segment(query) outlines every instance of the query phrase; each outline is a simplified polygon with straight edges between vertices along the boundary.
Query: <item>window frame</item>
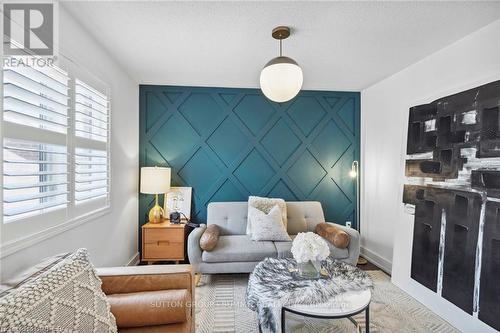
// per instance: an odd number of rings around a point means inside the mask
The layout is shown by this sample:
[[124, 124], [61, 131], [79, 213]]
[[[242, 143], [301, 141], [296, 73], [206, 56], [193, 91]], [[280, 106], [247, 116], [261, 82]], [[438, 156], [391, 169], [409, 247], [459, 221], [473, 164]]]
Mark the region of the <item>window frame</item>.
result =
[[[112, 208], [112, 154], [111, 150], [112, 130], [112, 96], [110, 86], [88, 71], [68, 60], [63, 59], [54, 65], [68, 73], [68, 126], [66, 136], [66, 145], [68, 160], [68, 202], [67, 207], [27, 217], [5, 222], [3, 212], [4, 205], [3, 200], [3, 161], [4, 139], [8, 137], [8, 131], [16, 127], [13, 123], [6, 124], [4, 120], [4, 92], [3, 88], [4, 78], [4, 67], [1, 71], [0, 80], [2, 87], [0, 91], [1, 106], [0, 119], [0, 140], [1, 144], [0, 155], [0, 182], [2, 186], [0, 193], [0, 259], [39, 242], [76, 227], [84, 223], [92, 221], [109, 213]], [[107, 194], [105, 198], [100, 198], [76, 205], [75, 198], [75, 154], [76, 150], [75, 129], [75, 90], [76, 78], [107, 97], [108, 128], [107, 139], [105, 143], [107, 162]], [[32, 138], [35, 142], [41, 138]]]

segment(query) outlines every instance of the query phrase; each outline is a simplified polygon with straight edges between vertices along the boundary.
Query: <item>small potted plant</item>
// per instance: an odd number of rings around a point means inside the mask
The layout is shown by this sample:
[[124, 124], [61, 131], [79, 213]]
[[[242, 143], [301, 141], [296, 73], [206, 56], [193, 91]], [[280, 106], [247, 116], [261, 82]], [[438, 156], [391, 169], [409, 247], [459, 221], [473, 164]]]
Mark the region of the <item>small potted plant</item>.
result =
[[321, 268], [321, 261], [326, 259], [330, 254], [330, 250], [325, 240], [314, 232], [298, 233], [293, 241], [291, 251], [294, 258], [297, 262], [299, 274], [302, 278], [314, 279], [319, 277]]

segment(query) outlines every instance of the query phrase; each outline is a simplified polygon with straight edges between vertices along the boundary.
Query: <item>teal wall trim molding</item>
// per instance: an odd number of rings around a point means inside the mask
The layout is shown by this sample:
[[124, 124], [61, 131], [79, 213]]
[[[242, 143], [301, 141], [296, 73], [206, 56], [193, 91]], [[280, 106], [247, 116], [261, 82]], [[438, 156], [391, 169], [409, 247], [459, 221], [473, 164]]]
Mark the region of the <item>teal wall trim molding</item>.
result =
[[[206, 222], [206, 205], [213, 201], [246, 201], [249, 195], [279, 197], [289, 201], [317, 200], [322, 203], [327, 220], [343, 224], [350, 219], [356, 225], [355, 217], [356, 203], [354, 182], [348, 175], [353, 159], [359, 160], [360, 134], [360, 93], [354, 92], [301, 91], [297, 97], [286, 103], [279, 104], [267, 100], [259, 89], [242, 89], [140, 85], [140, 166], [166, 166], [172, 168], [172, 186], [193, 186], [192, 211], [192, 220], [196, 222]], [[148, 208], [152, 203], [152, 196], [141, 195], [140, 206], [140, 224], [145, 223]]]

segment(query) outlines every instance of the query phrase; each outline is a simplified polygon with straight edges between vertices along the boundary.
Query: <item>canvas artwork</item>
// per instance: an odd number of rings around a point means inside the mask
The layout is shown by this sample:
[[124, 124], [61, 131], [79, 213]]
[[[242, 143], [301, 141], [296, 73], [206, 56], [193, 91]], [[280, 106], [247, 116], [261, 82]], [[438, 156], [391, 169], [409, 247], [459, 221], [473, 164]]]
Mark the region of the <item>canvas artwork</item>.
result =
[[406, 170], [407, 181], [404, 190], [403, 202], [414, 212], [414, 226], [411, 271], [411, 278], [430, 289], [471, 315], [475, 316], [495, 329], [500, 330], [500, 240], [500, 80], [453, 95], [441, 98], [431, 103], [410, 108], [408, 132]]
[[171, 212], [175, 212], [176, 211], [181, 213], [181, 220], [188, 221], [191, 219], [191, 207], [192, 187], [171, 187], [170, 191], [165, 195], [164, 206], [165, 216], [168, 218]]

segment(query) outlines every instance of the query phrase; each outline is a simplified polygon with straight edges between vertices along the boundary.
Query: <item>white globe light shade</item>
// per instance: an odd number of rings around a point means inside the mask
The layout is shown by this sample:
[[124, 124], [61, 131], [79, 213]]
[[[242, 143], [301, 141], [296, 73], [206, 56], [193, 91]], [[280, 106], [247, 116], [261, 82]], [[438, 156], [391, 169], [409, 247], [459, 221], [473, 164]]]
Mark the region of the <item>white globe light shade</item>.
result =
[[275, 102], [285, 102], [290, 100], [296, 96], [302, 87], [303, 81], [303, 75], [302, 70], [298, 64], [292, 59], [288, 57], [281, 56], [275, 58], [268, 62], [261, 72], [260, 79], [260, 85], [262, 91], [266, 97]]

